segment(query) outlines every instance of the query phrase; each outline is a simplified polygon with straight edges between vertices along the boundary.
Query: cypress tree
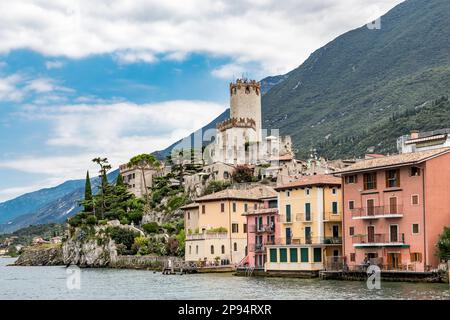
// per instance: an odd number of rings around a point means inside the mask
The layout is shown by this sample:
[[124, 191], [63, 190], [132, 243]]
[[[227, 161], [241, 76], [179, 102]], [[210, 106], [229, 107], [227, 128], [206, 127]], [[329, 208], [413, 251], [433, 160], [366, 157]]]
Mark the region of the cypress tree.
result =
[[121, 174], [119, 174], [116, 181], [116, 186], [124, 186], [124, 182], [123, 177]]
[[83, 204], [84, 206], [84, 212], [92, 212], [93, 210], [93, 198], [91, 184], [89, 173], [89, 171], [88, 170], [86, 175], [85, 190], [85, 196]]

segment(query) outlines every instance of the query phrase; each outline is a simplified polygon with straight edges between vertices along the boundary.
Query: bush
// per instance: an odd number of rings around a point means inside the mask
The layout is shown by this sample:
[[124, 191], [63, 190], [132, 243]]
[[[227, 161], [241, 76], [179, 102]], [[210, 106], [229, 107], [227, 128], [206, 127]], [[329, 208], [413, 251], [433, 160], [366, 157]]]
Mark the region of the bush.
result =
[[244, 165], [241, 165], [237, 166], [235, 171], [233, 175], [233, 180], [238, 183], [244, 183], [253, 182], [254, 180], [254, 171], [251, 167]]
[[104, 219], [103, 220], [99, 220], [98, 223], [100, 225], [107, 225], [108, 220]]
[[125, 229], [118, 227], [109, 227], [108, 229], [107, 227], [107, 232], [110, 236], [112, 240], [114, 240], [116, 244], [124, 244], [129, 251], [134, 243], [135, 239], [140, 234], [134, 231]]
[[167, 207], [170, 212], [174, 211], [182, 206], [186, 203], [187, 198], [183, 195], [184, 196], [174, 196], [169, 199], [167, 205]]
[[143, 225], [142, 227], [146, 233], [151, 234], [159, 232], [159, 226], [157, 222], [151, 222]]
[[137, 210], [133, 210], [128, 213], [128, 220], [134, 223], [135, 224], [140, 224], [143, 216], [142, 212], [141, 212]]
[[439, 239], [437, 245], [436, 243], [437, 253], [438, 257], [442, 260], [446, 261], [450, 260], [450, 227], [444, 227], [443, 233], [439, 236]]
[[68, 220], [69, 225], [73, 227], [78, 227], [81, 223], [82, 221], [80, 215], [76, 214], [78, 215], [76, 215], [69, 219]]
[[221, 181], [211, 181], [206, 188], [204, 192], [204, 195], [206, 195], [214, 193], [227, 189], [230, 185], [230, 183], [229, 182]]
[[85, 219], [85, 223], [89, 225], [95, 225], [97, 223], [97, 219], [94, 215], [90, 215]]

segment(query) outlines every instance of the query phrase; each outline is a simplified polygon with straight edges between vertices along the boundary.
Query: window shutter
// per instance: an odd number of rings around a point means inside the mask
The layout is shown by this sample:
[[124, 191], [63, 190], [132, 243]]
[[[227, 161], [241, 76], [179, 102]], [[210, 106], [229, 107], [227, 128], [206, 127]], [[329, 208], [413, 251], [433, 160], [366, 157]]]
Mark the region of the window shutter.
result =
[[396, 176], [397, 180], [397, 187], [400, 187], [400, 170], [398, 169], [396, 173], [397, 177]]

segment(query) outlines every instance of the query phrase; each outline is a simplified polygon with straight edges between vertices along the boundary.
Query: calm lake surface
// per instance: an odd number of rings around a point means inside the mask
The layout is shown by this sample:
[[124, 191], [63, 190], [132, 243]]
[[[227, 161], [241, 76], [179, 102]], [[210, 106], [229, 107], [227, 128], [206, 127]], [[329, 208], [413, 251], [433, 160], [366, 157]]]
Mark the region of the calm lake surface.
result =
[[450, 299], [450, 286], [446, 284], [427, 284], [395, 283], [383, 282], [381, 290], [370, 291], [366, 287], [365, 282], [339, 281], [324, 281], [313, 279], [255, 278], [236, 277], [230, 274], [164, 275], [150, 271], [105, 269], [82, 269], [80, 273], [80, 289], [68, 289], [67, 284], [69, 275], [64, 267], [14, 267], [5, 265], [15, 262], [13, 258], [0, 258], [0, 299], [226, 299], [306, 299], [310, 300], [329, 299]]

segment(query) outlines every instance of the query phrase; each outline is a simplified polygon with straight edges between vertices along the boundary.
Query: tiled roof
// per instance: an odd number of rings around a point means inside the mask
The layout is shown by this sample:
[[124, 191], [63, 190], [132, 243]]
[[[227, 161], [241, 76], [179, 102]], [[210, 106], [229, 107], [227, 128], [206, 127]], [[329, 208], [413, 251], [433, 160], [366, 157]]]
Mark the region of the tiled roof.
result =
[[343, 174], [347, 173], [387, 167], [396, 166], [419, 163], [428, 159], [435, 156], [446, 153], [450, 151], [450, 147], [431, 150], [411, 153], [408, 153], [396, 155], [379, 158], [371, 159], [360, 161], [340, 171], [333, 173], [336, 174]]
[[248, 189], [228, 189], [212, 194], [201, 197], [195, 200], [198, 202], [225, 199], [239, 199], [258, 200], [266, 198], [275, 197], [278, 195], [273, 188], [266, 186], [258, 186]]
[[279, 190], [283, 190], [292, 188], [296, 187], [300, 187], [318, 185], [340, 185], [341, 183], [341, 178], [338, 178], [331, 175], [327, 175], [321, 174], [323, 175], [318, 175], [304, 176], [298, 180], [289, 183], [284, 185], [279, 186], [274, 189]]
[[181, 207], [180, 208], [180, 209], [185, 210], [190, 209], [194, 209], [199, 207], [199, 204], [195, 202], [188, 204]]

